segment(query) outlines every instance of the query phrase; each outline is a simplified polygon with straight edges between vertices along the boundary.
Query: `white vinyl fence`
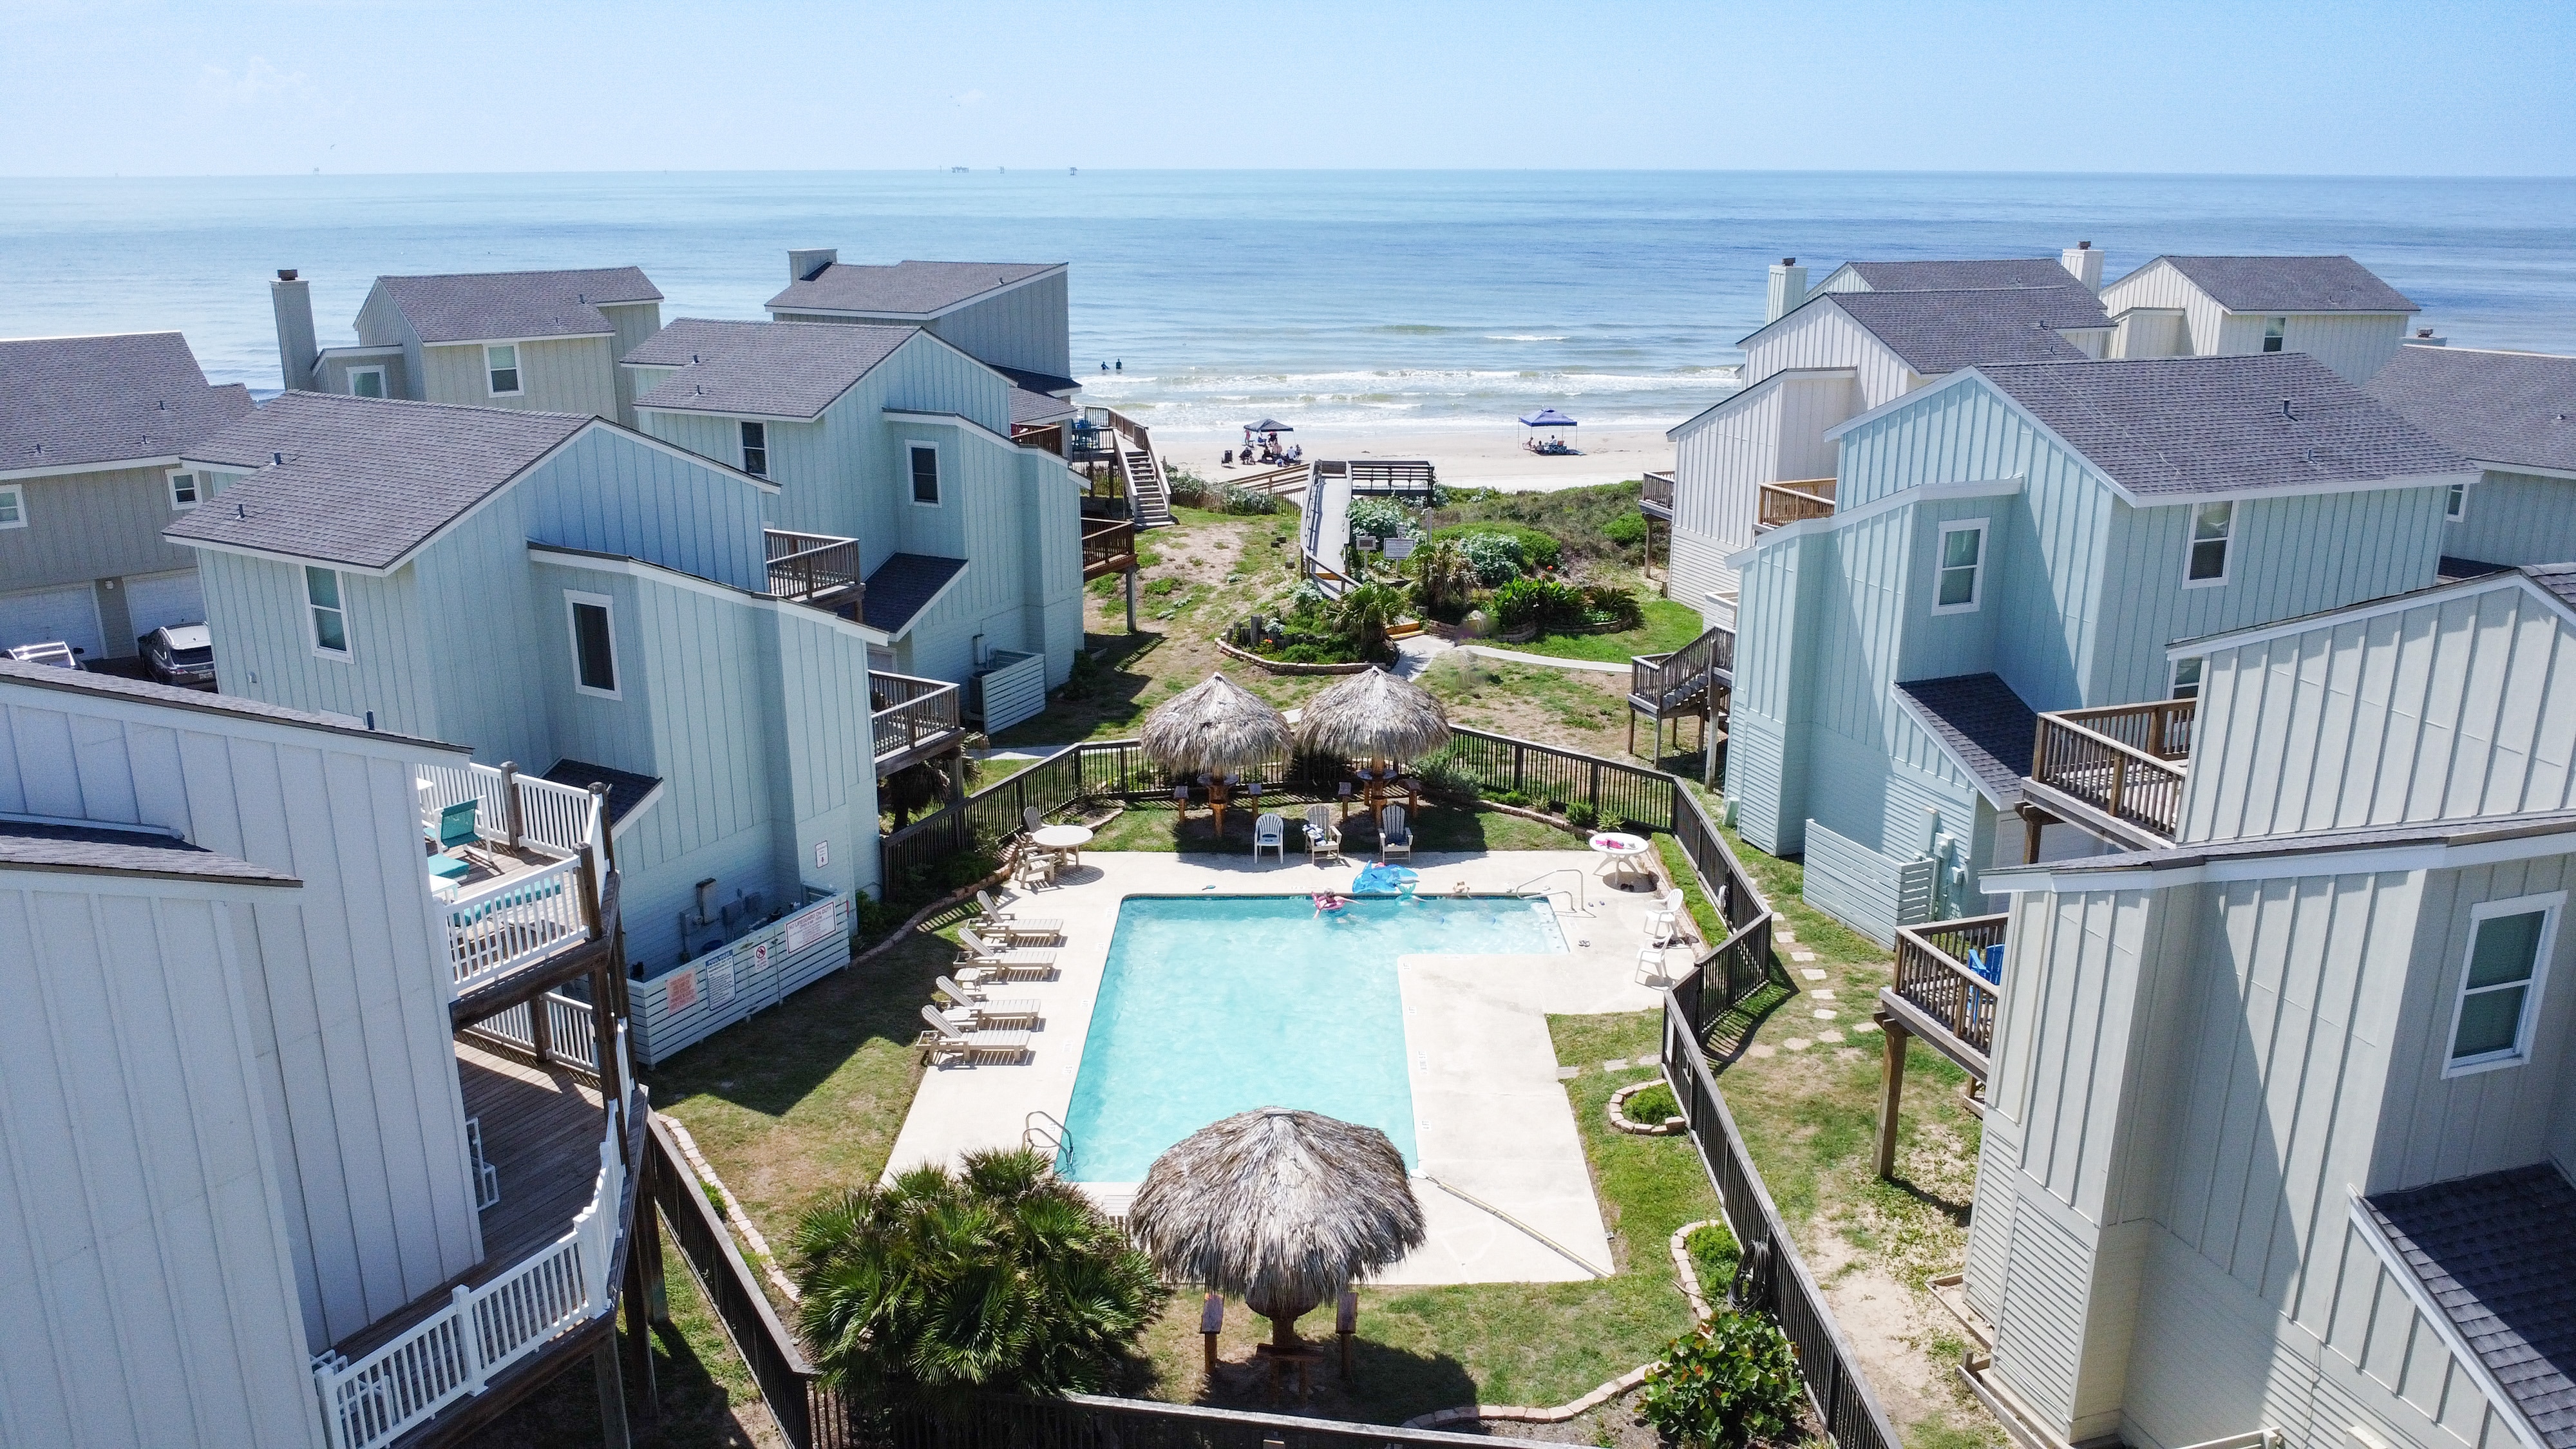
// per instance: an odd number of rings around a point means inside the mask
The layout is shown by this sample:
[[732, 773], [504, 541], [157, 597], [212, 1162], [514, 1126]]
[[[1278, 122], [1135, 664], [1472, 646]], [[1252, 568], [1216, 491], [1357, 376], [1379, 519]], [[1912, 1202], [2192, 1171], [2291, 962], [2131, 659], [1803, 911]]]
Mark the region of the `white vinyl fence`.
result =
[[630, 1018], [637, 1030], [636, 1059], [650, 1066], [717, 1031], [762, 1010], [849, 963], [853, 915], [849, 896], [836, 894], [805, 907], [658, 977], [629, 984]]

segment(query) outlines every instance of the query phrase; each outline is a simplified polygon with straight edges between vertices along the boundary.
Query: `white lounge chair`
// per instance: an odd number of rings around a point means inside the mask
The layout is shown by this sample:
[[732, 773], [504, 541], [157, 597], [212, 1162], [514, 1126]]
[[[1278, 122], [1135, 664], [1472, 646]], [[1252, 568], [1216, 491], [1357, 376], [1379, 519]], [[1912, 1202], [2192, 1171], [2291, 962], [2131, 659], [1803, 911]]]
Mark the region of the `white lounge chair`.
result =
[[1265, 812], [1256, 817], [1253, 854], [1256, 861], [1261, 850], [1267, 848], [1274, 851], [1284, 865], [1284, 843], [1285, 821], [1277, 813]]
[[963, 983], [949, 976], [937, 977], [935, 983], [939, 991], [948, 997], [952, 1005], [948, 1010], [953, 1019], [961, 1012], [983, 1020], [1023, 1020], [1033, 1024], [1040, 1015], [1040, 1001], [1036, 998], [993, 998], [980, 985]]
[[1043, 979], [1053, 974], [1058, 952], [1055, 948], [999, 948], [984, 940], [971, 928], [960, 928], [959, 935], [961, 950], [959, 965], [972, 968], [974, 981], [986, 979]]
[[1690, 919], [1686, 911], [1686, 899], [1682, 890], [1677, 887], [1668, 892], [1646, 917], [1645, 928], [1648, 941], [1656, 947], [1669, 946], [1682, 939]]
[[1025, 918], [1009, 914], [996, 904], [987, 890], [978, 890], [975, 896], [983, 914], [976, 924], [983, 931], [1005, 938], [1006, 944], [1055, 942], [1062, 936], [1062, 920], [1049, 918]]
[[1339, 834], [1334, 822], [1332, 806], [1319, 803], [1308, 806], [1304, 818], [1304, 829], [1311, 860], [1318, 856], [1340, 856]]
[[979, 1060], [1025, 1061], [1030, 1055], [1029, 1032], [1025, 1030], [966, 1030], [957, 1025], [934, 1006], [924, 1005], [921, 1016], [931, 1029], [920, 1034], [920, 1043], [935, 1063], [943, 1058], [964, 1060], [970, 1063]]
[[1413, 843], [1404, 807], [1390, 804], [1381, 812], [1380, 860], [1399, 855], [1410, 858]]

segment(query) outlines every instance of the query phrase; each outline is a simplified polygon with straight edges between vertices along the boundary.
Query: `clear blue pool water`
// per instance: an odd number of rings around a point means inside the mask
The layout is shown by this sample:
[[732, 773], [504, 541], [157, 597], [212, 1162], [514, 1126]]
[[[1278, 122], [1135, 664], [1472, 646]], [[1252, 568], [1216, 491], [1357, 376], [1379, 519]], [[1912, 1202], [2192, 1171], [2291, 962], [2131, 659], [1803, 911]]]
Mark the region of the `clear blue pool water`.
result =
[[1156, 1157], [1190, 1133], [1223, 1117], [1266, 1105], [1305, 1109], [1382, 1129], [1412, 1164], [1417, 1155], [1395, 960], [1406, 954], [1542, 954], [1566, 949], [1548, 903], [1516, 898], [1365, 898], [1318, 920], [1310, 897], [1300, 896], [1130, 897], [1122, 906], [1067, 1116], [1069, 1148], [1058, 1168], [1075, 1181], [1139, 1182]]

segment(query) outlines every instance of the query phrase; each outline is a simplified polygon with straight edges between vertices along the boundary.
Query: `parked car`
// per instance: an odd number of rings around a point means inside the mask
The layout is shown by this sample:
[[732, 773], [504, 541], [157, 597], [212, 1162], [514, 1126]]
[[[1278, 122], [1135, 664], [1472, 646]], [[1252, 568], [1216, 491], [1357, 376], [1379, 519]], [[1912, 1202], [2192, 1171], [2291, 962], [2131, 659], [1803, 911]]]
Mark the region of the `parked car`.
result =
[[200, 623], [161, 627], [138, 639], [138, 647], [154, 679], [165, 684], [212, 689], [216, 685], [209, 625]]
[[78, 670], [84, 669], [77, 656], [82, 652], [59, 640], [12, 647], [8, 651], [9, 657], [15, 661]]

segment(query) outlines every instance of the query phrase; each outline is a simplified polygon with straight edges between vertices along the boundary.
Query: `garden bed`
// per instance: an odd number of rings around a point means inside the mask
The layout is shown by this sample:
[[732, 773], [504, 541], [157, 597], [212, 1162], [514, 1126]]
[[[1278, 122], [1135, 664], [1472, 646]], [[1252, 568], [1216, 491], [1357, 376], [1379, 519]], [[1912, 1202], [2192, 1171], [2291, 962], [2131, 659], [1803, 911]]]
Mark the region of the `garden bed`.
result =
[[1338, 663], [1309, 663], [1272, 659], [1237, 647], [1221, 639], [1213, 641], [1223, 654], [1255, 666], [1273, 675], [1294, 677], [1303, 676], [1349, 675], [1361, 673], [1375, 666], [1366, 660]]

